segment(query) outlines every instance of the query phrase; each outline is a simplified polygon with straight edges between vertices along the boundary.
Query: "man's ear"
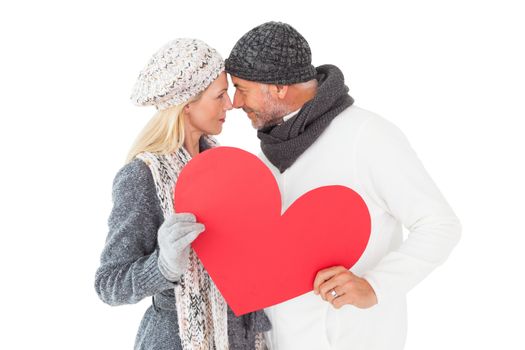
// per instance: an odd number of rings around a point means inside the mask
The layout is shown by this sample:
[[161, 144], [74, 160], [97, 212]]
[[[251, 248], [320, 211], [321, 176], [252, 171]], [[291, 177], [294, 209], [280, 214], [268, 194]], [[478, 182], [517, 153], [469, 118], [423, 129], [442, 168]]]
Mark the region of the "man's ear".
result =
[[287, 85], [272, 85], [273, 90], [277, 97], [282, 100], [283, 99], [285, 98], [288, 91], [289, 86]]

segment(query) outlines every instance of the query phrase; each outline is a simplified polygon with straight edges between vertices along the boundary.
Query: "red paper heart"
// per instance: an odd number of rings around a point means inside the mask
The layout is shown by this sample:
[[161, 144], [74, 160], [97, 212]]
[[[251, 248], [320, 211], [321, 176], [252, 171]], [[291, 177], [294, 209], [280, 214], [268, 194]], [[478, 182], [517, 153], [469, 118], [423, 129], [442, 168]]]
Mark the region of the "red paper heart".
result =
[[323, 268], [340, 265], [350, 268], [358, 261], [368, 243], [371, 225], [370, 217], [367, 206], [357, 193], [345, 186], [331, 186], [321, 187], [308, 192], [295, 201], [281, 217], [281, 197], [274, 175], [256, 156], [236, 148], [219, 147], [204, 152], [193, 158], [180, 174], [175, 190], [175, 212], [192, 212], [207, 229], [191, 244], [216, 285], [236, 315], [240, 315], [285, 301], [311, 291], [316, 273]]

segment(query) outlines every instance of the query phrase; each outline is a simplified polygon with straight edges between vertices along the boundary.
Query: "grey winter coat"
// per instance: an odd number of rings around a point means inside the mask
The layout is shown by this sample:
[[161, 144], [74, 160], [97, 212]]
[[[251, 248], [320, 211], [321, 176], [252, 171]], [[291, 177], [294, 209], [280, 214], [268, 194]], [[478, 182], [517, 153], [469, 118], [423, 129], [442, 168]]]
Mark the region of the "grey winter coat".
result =
[[[164, 278], [158, 268], [157, 261], [158, 256], [157, 231], [164, 219], [151, 172], [146, 164], [137, 158], [123, 167], [115, 177], [113, 185], [113, 208], [108, 221], [109, 231], [101, 257], [101, 263], [96, 273], [95, 288], [101, 300], [110, 305], [133, 304], [147, 297], [152, 297], [152, 305], [145, 312], [136, 337], [135, 349], [181, 350], [178, 325], [173, 288], [175, 284]], [[228, 308], [228, 332], [230, 349], [253, 349], [255, 332], [269, 330], [270, 326], [269, 321], [262, 311], [238, 317]]]

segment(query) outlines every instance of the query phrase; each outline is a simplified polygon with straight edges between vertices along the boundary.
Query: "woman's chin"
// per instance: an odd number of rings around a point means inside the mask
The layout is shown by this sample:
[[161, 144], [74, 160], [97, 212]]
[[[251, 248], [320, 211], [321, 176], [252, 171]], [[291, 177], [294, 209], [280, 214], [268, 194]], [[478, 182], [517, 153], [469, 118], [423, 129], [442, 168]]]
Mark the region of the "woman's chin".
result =
[[218, 127], [212, 130], [211, 129], [209, 133], [207, 134], [209, 135], [219, 135], [222, 131], [222, 125]]

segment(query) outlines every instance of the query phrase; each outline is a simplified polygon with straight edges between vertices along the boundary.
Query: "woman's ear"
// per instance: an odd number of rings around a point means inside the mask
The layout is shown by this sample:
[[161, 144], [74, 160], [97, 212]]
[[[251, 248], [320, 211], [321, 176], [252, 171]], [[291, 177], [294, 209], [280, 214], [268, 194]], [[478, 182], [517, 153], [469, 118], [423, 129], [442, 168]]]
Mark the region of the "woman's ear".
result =
[[183, 113], [186, 115], [189, 115], [190, 109], [190, 104], [186, 104], [183, 109]]

